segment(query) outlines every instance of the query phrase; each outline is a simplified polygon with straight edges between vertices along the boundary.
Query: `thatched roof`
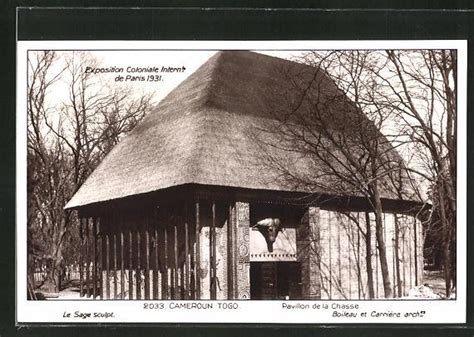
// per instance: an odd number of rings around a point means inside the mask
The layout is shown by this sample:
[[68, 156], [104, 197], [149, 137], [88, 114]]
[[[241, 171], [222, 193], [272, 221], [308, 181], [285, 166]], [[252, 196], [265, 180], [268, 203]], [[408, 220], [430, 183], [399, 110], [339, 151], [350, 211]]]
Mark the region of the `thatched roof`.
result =
[[[316, 187], [299, 186], [287, 178], [277, 166], [270, 163], [276, 159], [290, 169], [310, 176], [315, 169], [314, 162], [279, 145], [282, 141], [277, 134], [272, 134], [271, 130], [279, 130], [281, 124], [275, 116], [276, 111], [284, 109], [298, 102], [298, 95], [292, 93], [293, 84], [286, 76], [310, 70], [314, 72], [314, 68], [273, 57], [244, 51], [227, 51], [217, 53], [184, 81], [164, 99], [109, 153], [67, 204], [65, 208], [75, 208], [86, 205], [155, 191], [185, 184], [197, 184], [263, 190], [304, 192], [319, 192]], [[333, 92], [337, 90], [330, 79], [321, 73], [318, 90]], [[384, 195], [388, 198], [397, 198], [392, 195]]]

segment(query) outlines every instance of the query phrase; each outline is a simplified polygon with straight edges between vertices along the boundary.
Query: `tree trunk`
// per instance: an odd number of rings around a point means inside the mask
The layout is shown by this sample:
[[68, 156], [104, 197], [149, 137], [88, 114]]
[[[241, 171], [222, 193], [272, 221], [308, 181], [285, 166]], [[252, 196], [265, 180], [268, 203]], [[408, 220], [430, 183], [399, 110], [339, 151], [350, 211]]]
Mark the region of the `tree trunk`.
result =
[[449, 246], [449, 242], [445, 242], [447, 241], [445, 240], [443, 249], [444, 269], [445, 285], [446, 289], [445, 294], [446, 292], [446, 298], [449, 298], [451, 294], [451, 278], [452, 274], [451, 269], [451, 256]]
[[59, 272], [60, 271], [56, 269], [56, 263], [52, 260], [50, 260], [48, 266], [46, 273], [46, 276], [43, 285], [42, 284], [41, 288], [43, 291], [51, 293], [55, 293], [59, 292], [59, 287], [58, 280], [57, 276]]
[[372, 259], [371, 261], [372, 256], [371, 235], [370, 219], [369, 214], [368, 212], [365, 213], [366, 221], [366, 234], [365, 236], [366, 248], [367, 282], [369, 297], [371, 299], [375, 298], [374, 287], [373, 276]]
[[[456, 287], [457, 282], [456, 273], [456, 243], [455, 230], [454, 226], [452, 231], [451, 238], [451, 247], [450, 251], [451, 257], [451, 284], [451, 289], [455, 289]], [[450, 290], [450, 294], [451, 296], [451, 292]]]
[[373, 199], [374, 210], [375, 214], [376, 228], [376, 236], [377, 244], [379, 252], [379, 256], [384, 292], [384, 298], [393, 298], [392, 286], [390, 280], [389, 270], [387, 261], [385, 241], [384, 242], [383, 231], [384, 225], [382, 216], [383, 212], [380, 198], [377, 183], [373, 183], [372, 190], [374, 192]]
[[443, 182], [442, 181], [438, 183], [438, 192], [440, 215], [442, 224], [443, 240], [443, 260], [445, 283], [445, 288], [446, 298], [449, 298], [451, 294], [451, 278], [452, 274], [451, 267], [451, 258], [450, 245], [451, 241], [450, 228], [451, 225], [448, 220], [446, 216], [446, 204], [444, 194]]

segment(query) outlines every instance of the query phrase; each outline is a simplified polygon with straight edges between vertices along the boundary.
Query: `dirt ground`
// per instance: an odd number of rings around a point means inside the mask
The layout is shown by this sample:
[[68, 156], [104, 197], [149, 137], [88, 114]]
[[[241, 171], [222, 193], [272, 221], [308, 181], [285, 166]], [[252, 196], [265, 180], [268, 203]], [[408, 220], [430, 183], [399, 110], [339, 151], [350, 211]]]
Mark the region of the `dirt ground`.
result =
[[[428, 286], [432, 289], [434, 293], [439, 295], [444, 299], [445, 293], [445, 284], [442, 271], [429, 271], [425, 270], [424, 273], [423, 284]], [[58, 297], [48, 298], [48, 300], [65, 300], [74, 299], [89, 300], [93, 298], [80, 297], [79, 288], [79, 281], [74, 280], [68, 284], [65, 289], [58, 293]]]
[[[81, 297], [80, 298], [79, 280], [73, 280], [64, 286], [66, 287], [58, 293], [54, 294], [52, 298], [48, 296], [44, 299], [49, 300], [69, 300], [74, 299], [89, 300], [93, 298]], [[37, 292], [38, 299], [42, 298], [41, 293], [39, 297]]]

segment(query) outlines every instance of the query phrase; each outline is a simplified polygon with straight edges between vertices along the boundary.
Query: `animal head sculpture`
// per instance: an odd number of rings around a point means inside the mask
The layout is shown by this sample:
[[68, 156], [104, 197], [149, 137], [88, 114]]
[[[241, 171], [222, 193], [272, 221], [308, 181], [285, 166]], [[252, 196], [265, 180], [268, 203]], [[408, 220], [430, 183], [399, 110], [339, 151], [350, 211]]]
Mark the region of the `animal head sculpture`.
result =
[[280, 219], [276, 218], [267, 218], [258, 222], [251, 228], [254, 230], [258, 230], [264, 237], [266, 241], [268, 250], [269, 252], [273, 252], [273, 245], [279, 232], [281, 228], [281, 224]]

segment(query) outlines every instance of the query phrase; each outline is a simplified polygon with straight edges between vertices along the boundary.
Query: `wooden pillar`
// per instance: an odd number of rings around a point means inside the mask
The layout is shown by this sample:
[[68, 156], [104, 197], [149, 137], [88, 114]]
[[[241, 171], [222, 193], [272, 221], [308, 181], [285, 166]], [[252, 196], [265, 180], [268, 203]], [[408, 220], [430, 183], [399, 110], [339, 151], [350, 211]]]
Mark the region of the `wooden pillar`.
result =
[[201, 299], [200, 288], [201, 287], [200, 282], [200, 248], [201, 250], [200, 243], [200, 233], [201, 229], [200, 222], [200, 208], [199, 201], [197, 201], [195, 205], [195, 233], [196, 231], [195, 239], [196, 243], [195, 254], [195, 272], [194, 270], [195, 276], [195, 299]]
[[82, 216], [79, 220], [79, 226], [80, 246], [79, 266], [80, 282], [80, 297], [84, 297], [84, 235], [83, 220]]
[[113, 232], [113, 272], [114, 292], [114, 299], [117, 299], [118, 295], [118, 289], [117, 270], [117, 233], [116, 235], [117, 229], [117, 222], [116, 224], [117, 218], [118, 217], [114, 216], [115, 222], [114, 221]]
[[303, 299], [308, 300], [321, 299], [320, 269], [319, 252], [319, 208], [315, 207], [309, 207], [302, 220], [300, 225], [297, 229], [297, 260], [301, 263], [302, 295]]
[[146, 300], [150, 299], [150, 239], [149, 232], [150, 216], [147, 214], [146, 222], [145, 227], [145, 283], [144, 292], [145, 290], [144, 299], [147, 299]]
[[[185, 254], [183, 255], [184, 252], [181, 252], [181, 248], [179, 248], [178, 261], [179, 266], [178, 270], [178, 274], [179, 278], [177, 283], [178, 285], [178, 293], [179, 299], [183, 300], [185, 297], [185, 263], [186, 259]], [[181, 229], [178, 230], [178, 239], [181, 235], [181, 237], [184, 242], [184, 247], [185, 245], [184, 224], [184, 222], [181, 227], [182, 227], [182, 232], [183, 232], [182, 236], [181, 233], [180, 235]], [[181, 260], [181, 256], [183, 256], [183, 260]]]
[[105, 244], [106, 264], [106, 298], [110, 300], [110, 237], [109, 232], [110, 228], [110, 224], [109, 223], [105, 236]]
[[102, 223], [101, 218], [97, 218], [97, 226], [98, 248], [98, 256], [99, 266], [98, 270], [99, 274], [99, 295], [100, 299], [103, 299], [104, 295], [103, 280], [103, 265], [104, 267], [103, 260], [103, 240], [102, 227]]
[[120, 223], [119, 227], [120, 235], [120, 283], [121, 287], [120, 292], [120, 299], [124, 299], [125, 297], [125, 279], [124, 275], [125, 271], [124, 258], [125, 258], [124, 253], [124, 220], [122, 215], [120, 215]]
[[145, 234], [145, 299], [148, 300], [150, 299], [150, 215], [151, 214], [147, 213], [146, 221]]
[[403, 289], [401, 276], [400, 265], [401, 260], [400, 257], [400, 226], [399, 219], [397, 214], [395, 214], [394, 217], [394, 232], [395, 232], [394, 236], [395, 240], [394, 245], [395, 264], [396, 278], [397, 297], [402, 297], [403, 295]]
[[227, 230], [227, 255], [228, 259], [227, 270], [227, 281], [228, 291], [227, 296], [229, 300], [234, 299], [234, 268], [235, 270], [234, 263], [234, 248], [233, 250], [234, 244], [234, 228], [235, 224], [233, 214], [233, 204], [229, 203], [228, 211]]
[[129, 300], [133, 300], [133, 282], [134, 284], [133, 277], [133, 235], [132, 230], [133, 229], [129, 228], [128, 233], [128, 249], [129, 247], [128, 256], [128, 296]]
[[154, 238], [154, 256], [153, 277], [153, 299], [159, 299], [158, 289], [158, 275], [160, 266], [159, 263], [159, 247], [158, 222], [157, 211], [155, 208], [153, 220]]
[[170, 244], [171, 253], [168, 257], [168, 275], [169, 279], [168, 284], [168, 290], [169, 298], [171, 299], [175, 299], [175, 280], [174, 275], [175, 277], [174, 268], [174, 258], [173, 260], [174, 252], [174, 227], [171, 227], [171, 233], [167, 236], [170, 241], [173, 240]]
[[177, 224], [175, 223], [173, 227], [174, 232], [173, 247], [174, 258], [173, 285], [173, 299], [179, 299], [179, 288], [178, 267], [178, 233]]
[[93, 247], [93, 273], [92, 277], [93, 287], [93, 298], [95, 299], [97, 296], [97, 263], [98, 259], [97, 252], [97, 219], [93, 218], [92, 230], [93, 242], [92, 241]]
[[210, 242], [210, 247], [209, 245], [210, 251], [210, 299], [215, 301], [216, 297], [216, 205], [214, 201], [212, 204], [212, 218], [209, 238]]
[[236, 299], [250, 299], [250, 252], [249, 241], [250, 219], [250, 207], [249, 203], [240, 202], [236, 202], [235, 206], [236, 218], [237, 235], [235, 239], [235, 245], [234, 245], [237, 258], [236, 263], [236, 276], [234, 284], [236, 292]]
[[162, 269], [163, 270], [162, 275], [162, 299], [168, 299], [168, 240], [167, 225], [165, 225], [163, 229], [164, 255], [164, 261]]
[[189, 238], [188, 217], [188, 211], [187, 206], [188, 208], [187, 202], [185, 202], [184, 216], [185, 220], [184, 227], [185, 252], [184, 265], [184, 280], [183, 284], [184, 294], [184, 298], [185, 300], [189, 299], [189, 287], [190, 283], [189, 272]]
[[137, 262], [136, 269], [136, 299], [139, 300], [141, 299], [141, 247], [141, 239], [140, 230], [141, 224], [139, 224], [136, 233], [137, 250], [136, 251], [136, 264]]
[[90, 255], [90, 248], [89, 223], [89, 219], [85, 217], [85, 224], [86, 244], [86, 291], [87, 297], [91, 297], [90, 278], [90, 260], [91, 262]]
[[332, 212], [328, 210], [327, 214], [328, 228], [328, 252], [329, 280], [329, 291], [328, 295], [329, 299], [333, 299], [333, 294], [332, 290], [333, 280], [332, 274], [333, 270], [332, 255], [332, 241], [333, 234], [332, 229], [333, 225], [332, 220]]

